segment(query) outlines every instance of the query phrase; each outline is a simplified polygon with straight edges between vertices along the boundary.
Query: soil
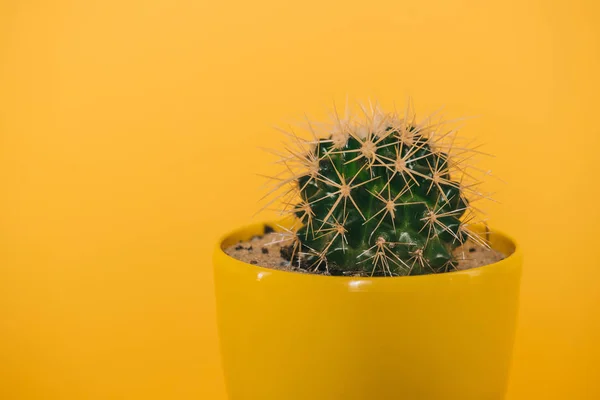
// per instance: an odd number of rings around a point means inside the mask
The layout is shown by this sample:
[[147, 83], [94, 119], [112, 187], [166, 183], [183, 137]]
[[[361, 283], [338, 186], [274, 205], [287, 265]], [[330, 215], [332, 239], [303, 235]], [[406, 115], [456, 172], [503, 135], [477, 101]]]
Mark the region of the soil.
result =
[[[227, 254], [241, 261], [255, 265], [274, 269], [304, 273], [323, 274], [329, 274], [326, 272], [313, 272], [290, 263], [290, 240], [275, 232], [270, 227], [266, 226], [265, 230], [265, 234], [252, 237], [250, 240], [232, 245], [223, 249]], [[458, 262], [457, 269], [463, 270], [491, 264], [504, 259], [506, 256], [497, 250], [485, 248], [470, 241], [468, 241], [454, 250], [454, 256]], [[369, 276], [364, 274], [353, 272], [342, 273], [347, 276]]]

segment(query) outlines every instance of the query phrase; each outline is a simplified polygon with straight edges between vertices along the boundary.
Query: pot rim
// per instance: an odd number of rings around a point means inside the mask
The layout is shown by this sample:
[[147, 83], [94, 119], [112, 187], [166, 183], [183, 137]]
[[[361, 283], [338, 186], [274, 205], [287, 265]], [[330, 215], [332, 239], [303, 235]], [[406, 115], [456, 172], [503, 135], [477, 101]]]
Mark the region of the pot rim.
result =
[[513, 251], [503, 259], [494, 263], [467, 269], [448, 272], [417, 275], [393, 276], [383, 276], [365, 277], [324, 275], [281, 270], [248, 263], [237, 259], [225, 253], [223, 244], [233, 236], [242, 234], [245, 231], [259, 231], [266, 226], [285, 226], [285, 222], [279, 221], [270, 221], [268, 220], [245, 225], [221, 235], [217, 242], [213, 257], [215, 261], [220, 259], [246, 269], [245, 273], [252, 272], [256, 272], [256, 274], [267, 273], [273, 276], [284, 276], [289, 278], [296, 276], [300, 279], [327, 279], [347, 282], [360, 280], [364, 282], [377, 281], [407, 280], [428, 279], [444, 279], [465, 276], [473, 277], [478, 275], [499, 272], [504, 269], [516, 265], [520, 265], [523, 256], [521, 246], [518, 241], [511, 236], [500, 230], [492, 229], [489, 230], [491, 237], [495, 237], [507, 242], [512, 246]]

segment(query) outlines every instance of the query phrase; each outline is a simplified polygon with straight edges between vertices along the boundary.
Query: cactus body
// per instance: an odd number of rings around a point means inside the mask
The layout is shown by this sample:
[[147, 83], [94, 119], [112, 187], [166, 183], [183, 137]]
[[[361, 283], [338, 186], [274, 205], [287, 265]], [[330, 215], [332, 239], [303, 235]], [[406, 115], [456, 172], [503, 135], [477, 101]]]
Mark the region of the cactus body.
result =
[[[338, 122], [326, 137], [303, 142], [304, 151], [291, 151], [292, 157], [285, 162], [290, 171], [295, 170], [290, 181], [295, 188], [296, 201], [290, 210], [302, 224], [295, 232], [295, 262], [300, 262], [308, 269], [333, 273], [346, 272], [357, 272], [369, 275], [399, 276], [443, 272], [454, 269], [453, 250], [471, 236], [461, 220], [470, 209], [462, 179], [452, 179], [459, 172], [464, 173], [465, 167], [450, 155], [452, 147], [436, 127], [428, 122], [418, 124], [407, 115], [402, 120], [395, 114], [386, 114], [374, 109], [362, 123]], [[295, 162], [302, 166], [299, 172], [289, 166]]]

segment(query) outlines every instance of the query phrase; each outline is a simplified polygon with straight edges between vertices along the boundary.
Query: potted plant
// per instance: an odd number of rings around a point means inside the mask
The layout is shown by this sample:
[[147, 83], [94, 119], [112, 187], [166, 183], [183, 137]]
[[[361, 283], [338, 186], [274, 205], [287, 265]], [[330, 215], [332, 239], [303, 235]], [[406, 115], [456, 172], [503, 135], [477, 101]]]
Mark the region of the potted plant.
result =
[[403, 114], [382, 112], [378, 107], [364, 107], [360, 116], [347, 111], [342, 118], [336, 113], [333, 124], [322, 136], [309, 124], [312, 137], [304, 140], [293, 134], [280, 163], [287, 173], [275, 176], [275, 189], [284, 191], [280, 203], [288, 219], [245, 227], [225, 236], [218, 244], [213, 258], [219, 335], [227, 389], [231, 400], [436, 399], [500, 399], [504, 396], [514, 337], [522, 260], [520, 249], [510, 237], [476, 222], [481, 213], [473, 203], [488, 196], [476, 188], [480, 180], [470, 163], [475, 151], [459, 141], [454, 130], [443, 130], [444, 125], [429, 118], [418, 122], [410, 108]]

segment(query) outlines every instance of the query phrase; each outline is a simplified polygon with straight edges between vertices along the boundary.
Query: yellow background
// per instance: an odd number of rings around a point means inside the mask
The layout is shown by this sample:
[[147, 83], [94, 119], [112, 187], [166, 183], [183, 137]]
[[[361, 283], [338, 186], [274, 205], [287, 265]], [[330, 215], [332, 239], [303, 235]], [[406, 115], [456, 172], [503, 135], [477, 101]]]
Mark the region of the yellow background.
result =
[[217, 352], [210, 254], [218, 234], [254, 220], [261, 180], [253, 172], [264, 171], [268, 161], [258, 146], [271, 146], [281, 137], [270, 127], [307, 114], [320, 119], [335, 99], [376, 97], [386, 106], [412, 96], [418, 109], [427, 112], [445, 104], [448, 117], [478, 115], [465, 125], [464, 134], [479, 137], [496, 156], [487, 163], [507, 184], [493, 180], [488, 184], [502, 203], [489, 206], [491, 223], [520, 237], [526, 256], [521, 312], [508, 399], [600, 399], [600, 299], [598, 241], [600, 183], [598, 98], [600, 61], [599, 5], [594, 1], [312, 1], [163, 1], [3, 1], [0, 7], [0, 399], [225, 399]]

